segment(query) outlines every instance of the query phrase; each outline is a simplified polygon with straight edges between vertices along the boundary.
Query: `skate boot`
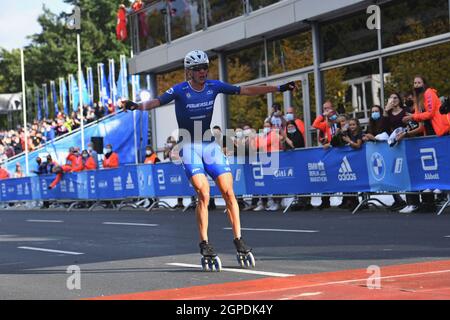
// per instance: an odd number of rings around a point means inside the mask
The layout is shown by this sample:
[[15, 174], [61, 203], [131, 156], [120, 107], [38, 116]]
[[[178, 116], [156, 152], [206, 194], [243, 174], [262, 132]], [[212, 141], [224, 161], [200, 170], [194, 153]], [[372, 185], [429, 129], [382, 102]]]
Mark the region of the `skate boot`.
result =
[[240, 239], [234, 239], [233, 241], [237, 251], [237, 260], [239, 264], [242, 268], [254, 268], [255, 266], [255, 260], [253, 255], [251, 252], [252, 248], [248, 247], [244, 242], [242, 238], [238, 238]]
[[199, 245], [200, 249], [200, 252], [202, 256], [201, 261], [201, 263], [203, 271], [215, 271], [220, 272], [222, 268], [221, 260], [220, 259], [215, 252], [211, 244], [206, 241], [202, 241]]

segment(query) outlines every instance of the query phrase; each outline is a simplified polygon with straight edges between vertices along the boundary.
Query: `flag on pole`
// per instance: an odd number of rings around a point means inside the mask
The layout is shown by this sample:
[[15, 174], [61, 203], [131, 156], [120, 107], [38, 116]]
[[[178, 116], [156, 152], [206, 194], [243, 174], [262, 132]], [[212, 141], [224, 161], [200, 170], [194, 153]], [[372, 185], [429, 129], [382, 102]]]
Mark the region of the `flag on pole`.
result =
[[107, 79], [105, 75], [104, 66], [103, 62], [98, 65], [99, 89], [100, 87], [100, 102], [107, 112], [108, 108], [107, 110], [108, 99], [110, 99], [110, 91]]
[[62, 106], [64, 111], [63, 111], [65, 115], [69, 115], [68, 104], [68, 93], [66, 83], [64, 78], [61, 78], [59, 79], [60, 83], [59, 87], [60, 91], [60, 101], [62, 101]]
[[48, 99], [47, 84], [43, 84], [42, 86], [43, 94], [43, 99], [44, 115], [46, 119], [49, 119], [49, 110]]
[[94, 101], [94, 84], [92, 68], [91, 67], [87, 67], [87, 85], [89, 100], [89, 104], [92, 108], [93, 107]]
[[109, 59], [109, 74], [108, 78], [110, 87], [110, 97], [112, 100], [114, 105], [116, 105], [117, 97], [117, 90], [115, 78], [115, 72], [114, 59]]
[[117, 92], [118, 98], [123, 99], [128, 99], [129, 97], [128, 86], [127, 65], [126, 59], [125, 55], [121, 55], [120, 58], [120, 68], [119, 77], [117, 83]]
[[37, 120], [39, 121], [43, 120], [42, 119], [41, 103], [39, 89], [38, 87], [35, 87], [35, 96], [37, 111]]
[[89, 95], [87, 85], [84, 76], [83, 72], [81, 72], [81, 76], [82, 90], [82, 100], [83, 106], [89, 105], [90, 101], [89, 100]]
[[70, 81], [70, 90], [72, 98], [72, 110], [75, 112], [77, 112], [79, 107], [79, 91], [76, 79], [74, 78], [73, 74], [71, 74], [69, 75]]
[[59, 111], [58, 104], [58, 100], [56, 92], [56, 86], [54, 81], [50, 81], [50, 85], [51, 89], [52, 99], [54, 106], [54, 114], [55, 116], [58, 115]]

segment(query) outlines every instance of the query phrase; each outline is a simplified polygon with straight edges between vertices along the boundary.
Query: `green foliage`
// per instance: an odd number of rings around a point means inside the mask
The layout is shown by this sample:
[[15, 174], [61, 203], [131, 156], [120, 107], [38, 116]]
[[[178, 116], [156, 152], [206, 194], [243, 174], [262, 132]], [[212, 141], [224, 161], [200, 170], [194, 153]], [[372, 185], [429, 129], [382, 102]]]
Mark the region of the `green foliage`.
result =
[[[38, 21], [42, 28], [42, 32], [30, 36], [31, 44], [25, 48], [25, 55], [26, 79], [29, 86], [36, 84], [40, 87], [42, 83], [47, 83], [51, 80], [56, 80], [60, 77], [66, 77], [70, 73], [75, 74], [78, 69], [76, 31], [68, 29], [65, 25], [66, 21], [62, 13], [53, 13], [43, 5], [43, 13], [39, 16]], [[117, 21], [117, 11], [120, 4], [129, 5], [129, 1], [115, 0], [98, 0], [94, 1], [88, 0], [65, 0], [67, 4], [79, 5], [81, 9], [81, 58], [83, 71], [89, 65], [96, 71], [96, 65], [101, 62], [106, 63], [111, 58], [118, 62], [121, 54], [130, 55], [130, 41], [121, 42], [116, 39], [115, 29]], [[0, 48], [0, 92], [9, 92], [20, 91], [21, 87], [20, 68], [20, 54], [18, 50], [9, 51]]]

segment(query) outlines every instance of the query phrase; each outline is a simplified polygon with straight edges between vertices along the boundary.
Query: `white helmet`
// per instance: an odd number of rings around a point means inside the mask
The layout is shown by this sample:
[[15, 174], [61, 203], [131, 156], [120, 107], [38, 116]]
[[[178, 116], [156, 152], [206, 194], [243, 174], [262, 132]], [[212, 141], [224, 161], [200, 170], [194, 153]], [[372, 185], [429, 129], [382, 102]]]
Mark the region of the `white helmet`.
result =
[[195, 50], [190, 52], [185, 56], [184, 63], [184, 67], [187, 69], [191, 68], [194, 66], [204, 64], [209, 64], [209, 60], [207, 54], [204, 52], [200, 50]]

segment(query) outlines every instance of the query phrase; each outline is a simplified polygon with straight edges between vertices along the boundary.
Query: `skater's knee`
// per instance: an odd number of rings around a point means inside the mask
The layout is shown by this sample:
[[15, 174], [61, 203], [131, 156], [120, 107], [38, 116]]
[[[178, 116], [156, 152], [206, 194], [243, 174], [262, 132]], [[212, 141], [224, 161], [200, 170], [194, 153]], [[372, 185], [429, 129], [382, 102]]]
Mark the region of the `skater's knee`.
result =
[[236, 199], [235, 196], [234, 192], [232, 188], [229, 189], [224, 191], [222, 195], [224, 200], [228, 203], [229, 202], [234, 201]]
[[199, 202], [205, 203], [207, 205], [209, 202], [210, 198], [210, 194], [209, 190], [199, 190], [198, 193], [198, 198]]

